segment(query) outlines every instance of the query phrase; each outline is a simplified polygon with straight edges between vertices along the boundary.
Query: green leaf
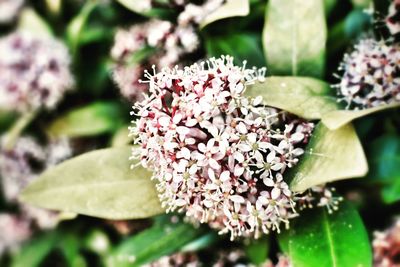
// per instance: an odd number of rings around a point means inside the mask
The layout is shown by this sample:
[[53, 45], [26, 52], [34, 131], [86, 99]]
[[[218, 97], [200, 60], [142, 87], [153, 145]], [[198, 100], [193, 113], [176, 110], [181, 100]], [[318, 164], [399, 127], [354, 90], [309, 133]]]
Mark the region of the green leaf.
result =
[[51, 252], [55, 247], [59, 238], [59, 234], [55, 232], [49, 232], [35, 238], [28, 243], [24, 245], [18, 253], [13, 256], [10, 266], [13, 267], [24, 267], [28, 266], [33, 267], [39, 266], [42, 262]]
[[81, 238], [78, 234], [74, 233], [64, 233], [62, 236], [62, 242], [60, 242], [59, 247], [59, 248], [63, 254], [65, 259], [69, 266], [70, 267], [86, 267], [87, 265], [84, 257], [80, 254], [81, 242]]
[[350, 46], [360, 35], [364, 34], [367, 29], [371, 26], [371, 15], [363, 11], [364, 10], [355, 9], [347, 15], [345, 19], [338, 22], [332, 28], [329, 32], [327, 47], [329, 54], [333, 54], [345, 48]]
[[332, 267], [349, 266], [367, 267], [372, 266], [372, 258], [371, 247], [366, 230], [358, 213], [350, 204], [345, 202], [340, 204], [339, 210], [329, 214], [326, 209], [318, 208], [306, 211], [292, 224], [290, 229], [282, 243], [287, 243], [284, 247], [293, 265], [297, 267]]
[[284, 75], [305, 76], [322, 77], [324, 72], [325, 64], [325, 46], [327, 35], [323, 1], [321, 0], [309, 0], [305, 1], [299, 0], [270, 0], [267, 9], [263, 35], [264, 49], [270, 73], [273, 75]]
[[399, 136], [393, 135], [385, 135], [374, 141], [371, 146], [371, 151], [369, 154], [369, 161], [371, 170], [368, 175], [370, 178], [383, 184], [383, 188], [381, 192], [382, 197], [385, 203], [391, 204], [400, 200], [400, 140]]
[[80, 137], [97, 135], [116, 131], [123, 123], [124, 114], [120, 104], [116, 102], [95, 102], [88, 105], [68, 112], [51, 123], [47, 131], [50, 136], [64, 136], [72, 138], [75, 137]]
[[[143, 16], [150, 17], [156, 17], [161, 18], [168, 17], [174, 13], [172, 8], [164, 7], [166, 8], [155, 8], [150, 6], [145, 2], [149, 2], [151, 1], [137, 0], [115, 0], [118, 2], [126, 8], [134, 12]], [[142, 4], [145, 3], [144, 5]]]
[[136, 13], [141, 14], [145, 14], [148, 12], [148, 8], [146, 4], [144, 5], [140, 3], [146, 3], [150, 1], [136, 0], [115, 0], [126, 8]]
[[261, 44], [261, 39], [257, 34], [247, 33], [240, 33], [223, 36], [213, 37], [207, 38], [205, 43], [208, 56], [211, 57], [219, 57], [222, 55], [229, 55], [234, 57], [235, 63], [240, 64], [245, 60], [248, 62], [248, 65], [261, 67], [266, 65], [263, 55]]
[[250, 10], [250, 5], [249, 0], [226, 0], [224, 4], [223, 4], [218, 8], [216, 9], [203, 19], [203, 20], [200, 24], [201, 29], [211, 23], [222, 19], [239, 16], [246, 16], [249, 14]]
[[114, 147], [121, 147], [128, 146], [129, 144], [133, 142], [133, 140], [131, 136], [129, 136], [129, 127], [130, 126], [126, 125], [116, 131], [116, 132], [113, 136], [111, 142], [111, 146]]
[[76, 55], [77, 50], [79, 46], [81, 38], [81, 35], [85, 28], [90, 16], [96, 7], [97, 5], [96, 1], [87, 1], [82, 9], [78, 15], [72, 19], [72, 21], [68, 24], [66, 32], [66, 37], [70, 48], [73, 55]]
[[270, 106], [285, 110], [306, 119], [320, 119], [323, 114], [338, 109], [337, 105], [336, 98], [331, 95], [332, 91], [329, 85], [322, 81], [313, 78], [299, 77], [268, 77], [264, 83], [257, 82], [253, 85], [249, 85], [246, 94], [252, 97], [263, 96], [264, 103]]
[[137, 162], [128, 160], [131, 154], [131, 148], [126, 147], [99, 150], [87, 153], [62, 163], [44, 173], [25, 189], [21, 197], [22, 201], [39, 207], [70, 212], [108, 219], [133, 219], [150, 217], [164, 212], [160, 205], [154, 183], [150, 179], [151, 173], [139, 166], [133, 170], [129, 167]]
[[297, 165], [290, 171], [289, 176], [291, 180], [290, 186], [293, 191], [303, 191], [313, 186], [344, 179], [360, 177], [365, 176], [368, 171], [368, 167], [362, 146], [352, 125], [348, 124], [336, 130], [332, 131], [326, 128], [323, 124], [319, 123], [315, 128], [313, 134], [304, 154]]
[[44, 37], [48, 37], [53, 35], [51, 28], [32, 8], [24, 8], [20, 15], [18, 25], [18, 30], [27, 32], [35, 35], [36, 36]]
[[181, 247], [180, 251], [185, 252], [193, 252], [208, 248], [209, 247], [213, 244], [216, 243], [219, 238], [219, 235], [215, 232], [211, 232], [196, 239], [182, 247]]
[[250, 244], [246, 245], [244, 249], [248, 258], [250, 259], [251, 263], [255, 264], [256, 266], [260, 266], [267, 260], [269, 251], [269, 238], [262, 238], [262, 239], [250, 241]]
[[326, 16], [330, 15], [332, 11], [335, 7], [337, 3], [337, 0], [324, 0], [324, 7]]
[[373, 7], [373, 1], [371, 0], [351, 0], [352, 3], [355, 8], [365, 9], [371, 7]]
[[384, 105], [372, 108], [369, 108], [361, 110], [338, 110], [330, 112], [327, 113], [322, 116], [322, 122], [330, 129], [337, 129], [350, 122], [358, 118], [366, 116], [370, 114], [388, 109], [400, 107], [400, 103], [393, 103], [395, 104]]
[[186, 244], [195, 239], [201, 232], [190, 225], [186, 224], [178, 224], [180, 223], [174, 225], [170, 224], [162, 226], [157, 225], [138, 234], [126, 240], [114, 250], [107, 260], [108, 266], [128, 267], [141, 266], [146, 263], [153, 261], [165, 255], [169, 255], [177, 251]]

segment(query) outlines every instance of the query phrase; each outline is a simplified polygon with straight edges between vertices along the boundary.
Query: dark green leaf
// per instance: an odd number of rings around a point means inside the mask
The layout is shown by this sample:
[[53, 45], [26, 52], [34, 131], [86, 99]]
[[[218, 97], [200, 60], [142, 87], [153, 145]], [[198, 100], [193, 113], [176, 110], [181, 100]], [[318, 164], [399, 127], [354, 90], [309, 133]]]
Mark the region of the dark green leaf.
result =
[[39, 266], [46, 256], [50, 254], [57, 244], [58, 238], [59, 238], [59, 234], [55, 232], [48, 232], [31, 240], [30, 242], [23, 246], [19, 252], [13, 256], [11, 263], [11, 267], [27, 267], [25, 266], [34, 267]]
[[306, 119], [319, 119], [326, 113], [338, 109], [336, 98], [331, 95], [332, 91], [329, 85], [322, 81], [313, 78], [299, 77], [268, 77], [264, 83], [257, 82], [253, 85], [249, 85], [246, 91], [247, 95], [252, 97], [263, 96], [264, 103], [270, 106], [285, 110]]
[[250, 259], [251, 263], [255, 264], [256, 266], [260, 266], [266, 261], [268, 257], [269, 247], [269, 238], [261, 238], [263, 239], [249, 241], [251, 243], [245, 246], [245, 251], [248, 258]]
[[209, 57], [219, 57], [222, 55], [229, 55], [234, 57], [236, 64], [242, 64], [243, 61], [246, 60], [250, 66], [256, 66], [261, 67], [265, 66], [265, 61], [263, 56], [260, 37], [258, 35], [249, 33], [242, 33], [238, 34], [234, 34], [225, 36], [214, 37], [206, 38], [206, 49]]
[[178, 250], [186, 244], [195, 239], [199, 235], [200, 231], [193, 228], [193, 226], [186, 224], [178, 224], [174, 225], [168, 224], [165, 226], [156, 226], [144, 231], [137, 235], [125, 241], [115, 249], [108, 259], [107, 263], [110, 266], [126, 267], [141, 266], [145, 263], [148, 263], [157, 259], [165, 255], [169, 255]]
[[76, 137], [90, 136], [113, 132], [117, 130], [123, 123], [124, 114], [120, 104], [115, 102], [94, 102], [89, 105], [68, 112], [50, 124], [48, 131], [49, 135], [54, 136], [66, 136], [71, 138]]
[[284, 75], [305, 76], [322, 77], [324, 72], [325, 64], [325, 46], [327, 35], [323, 1], [319, 0], [309, 0], [305, 1], [299, 0], [270, 0], [268, 4], [263, 35], [264, 49], [269, 70], [272, 75]]
[[68, 25], [67, 28], [66, 37], [72, 53], [74, 55], [76, 55], [77, 50], [79, 46], [81, 39], [82, 32], [83, 32], [85, 28], [90, 16], [96, 7], [97, 5], [96, 1], [87, 1], [84, 6], [81, 10], [79, 14], [75, 17], [73, 19]]
[[325, 209], [317, 208], [304, 212], [291, 226], [289, 231], [281, 242], [284, 243], [283, 248], [290, 258], [293, 266], [300, 267], [333, 267], [350, 266], [367, 267], [372, 266], [372, 258], [371, 247], [366, 230], [358, 213], [355, 209], [345, 202], [340, 204], [339, 210], [329, 214]]
[[204, 235], [198, 238], [187, 244], [180, 249], [180, 251], [185, 252], [191, 252], [200, 250], [209, 247], [217, 241], [219, 236], [216, 232], [211, 232], [211, 233]]
[[368, 167], [362, 146], [352, 125], [348, 124], [336, 130], [332, 131], [326, 128], [323, 124], [319, 123], [314, 130], [313, 134], [304, 154], [297, 165], [289, 172], [289, 177], [292, 177], [290, 185], [291, 189], [295, 191], [303, 191], [313, 186], [323, 184], [329, 182], [345, 179], [365, 176], [368, 170]]
[[123, 147], [121, 148], [103, 149], [87, 153], [62, 163], [55, 167], [48, 170], [44, 173], [25, 189], [21, 197], [22, 201], [45, 208], [70, 212], [109, 219], [133, 219], [150, 217], [164, 212], [159, 202], [154, 183], [150, 179], [152, 173], [139, 166], [133, 170], [129, 167], [136, 162], [128, 160], [131, 154], [131, 147]]
[[386, 135], [381, 137], [372, 143], [371, 151], [369, 156], [370, 162], [370, 166], [371, 170], [369, 173], [369, 177], [372, 179], [382, 183], [384, 187], [381, 193], [384, 201], [389, 204], [400, 200], [400, 140], [399, 136], [393, 135]]
[[62, 236], [62, 242], [60, 242], [59, 247], [59, 248], [63, 254], [65, 259], [69, 266], [70, 267], [86, 267], [87, 265], [85, 259], [80, 253], [81, 243], [81, 239], [79, 235], [70, 233], [64, 233]]

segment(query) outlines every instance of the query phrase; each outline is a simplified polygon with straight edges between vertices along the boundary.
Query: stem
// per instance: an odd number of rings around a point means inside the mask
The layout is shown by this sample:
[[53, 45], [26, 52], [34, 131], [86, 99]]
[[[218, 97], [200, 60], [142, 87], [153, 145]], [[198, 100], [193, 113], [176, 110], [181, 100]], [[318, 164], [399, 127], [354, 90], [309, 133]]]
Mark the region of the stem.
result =
[[13, 148], [18, 138], [26, 127], [30, 124], [32, 120], [36, 117], [37, 111], [33, 111], [25, 113], [20, 117], [17, 120], [7, 133], [5, 134], [4, 139], [4, 148], [8, 150]]

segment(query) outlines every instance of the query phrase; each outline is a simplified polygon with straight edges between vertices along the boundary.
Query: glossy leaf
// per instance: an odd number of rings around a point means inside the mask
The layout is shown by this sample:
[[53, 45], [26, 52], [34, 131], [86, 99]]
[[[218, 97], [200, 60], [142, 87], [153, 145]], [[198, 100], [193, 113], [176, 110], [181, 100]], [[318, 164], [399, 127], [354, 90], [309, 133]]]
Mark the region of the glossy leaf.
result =
[[18, 30], [22, 31], [27, 32], [36, 36], [44, 37], [48, 37], [53, 35], [51, 28], [44, 19], [40, 17], [33, 9], [29, 8], [24, 8], [26, 9], [23, 9], [20, 15], [18, 23]]
[[272, 0], [268, 3], [263, 34], [264, 49], [268, 65], [269, 71], [272, 75], [284, 75], [305, 76], [322, 77], [324, 72], [325, 58], [325, 46], [327, 35], [323, 1], [319, 0], [309, 0], [305, 1], [299, 0]]
[[323, 124], [319, 123], [316, 127], [304, 154], [295, 168], [291, 169], [289, 175], [291, 178], [290, 188], [295, 191], [303, 191], [313, 186], [344, 179], [360, 177], [365, 176], [368, 171], [368, 167], [362, 146], [352, 125], [348, 124], [336, 130], [332, 131], [326, 128]]
[[186, 244], [195, 239], [201, 232], [190, 225], [181, 223], [173, 225], [169, 224], [162, 226], [156, 225], [126, 240], [116, 248], [107, 260], [108, 266], [128, 267], [141, 266], [145, 263], [148, 263], [157, 259], [165, 255], [169, 255], [178, 250]]
[[136, 162], [128, 160], [131, 154], [131, 148], [123, 147], [93, 151], [64, 162], [57, 166], [48, 170], [44, 173], [25, 189], [21, 197], [22, 201], [39, 207], [70, 212], [109, 219], [133, 219], [150, 217], [164, 212], [158, 199], [154, 183], [150, 179], [151, 173], [139, 166], [133, 170], [129, 167]]
[[290, 230], [284, 235], [278, 237], [285, 239], [280, 241], [286, 254], [288, 254], [293, 265], [297, 267], [329, 267], [350, 266], [367, 267], [372, 266], [372, 258], [371, 247], [367, 232], [357, 211], [349, 204], [345, 202], [340, 204], [339, 210], [329, 214], [325, 209], [317, 208], [303, 212], [299, 218], [292, 224]]
[[77, 137], [90, 136], [107, 133], [116, 131], [123, 123], [122, 119], [124, 116], [119, 103], [113, 102], [95, 102], [89, 105], [79, 108], [66, 113], [50, 124], [47, 132], [48, 132], [50, 136], [64, 136], [72, 138]]
[[249, 14], [250, 10], [250, 5], [249, 0], [226, 0], [224, 4], [223, 4], [218, 8], [216, 9], [203, 19], [203, 20], [200, 24], [200, 28], [203, 28], [209, 24], [216, 21], [227, 18], [231, 17], [242, 16], [246, 16]]
[[270, 106], [285, 110], [306, 119], [320, 119], [323, 114], [337, 109], [336, 98], [331, 95], [332, 91], [329, 85], [326, 83], [317, 79], [302, 77], [278, 77], [268, 77], [265, 82], [258, 82], [253, 85], [248, 86], [246, 90], [246, 95], [253, 97], [262, 96], [264, 103]]
[[238, 34], [233, 34], [225, 36], [211, 37], [206, 39], [206, 43], [205, 43], [208, 56], [211, 57], [219, 57], [222, 55], [229, 55], [234, 57], [236, 64], [241, 65], [246, 59], [248, 66], [253, 66], [262, 67], [266, 65], [262, 50], [260, 37], [258, 35], [250, 33], [242, 33]]
[[371, 169], [368, 176], [375, 181], [380, 182], [383, 186], [381, 193], [382, 197], [385, 202], [390, 204], [400, 200], [400, 140], [398, 136], [394, 135], [385, 135], [374, 141], [371, 146], [371, 151], [369, 157], [369, 161]]
[[371, 108], [360, 110], [338, 110], [330, 112], [325, 113], [322, 118], [322, 122], [330, 129], [337, 129], [342, 126], [358, 118], [366, 116], [373, 113], [393, 108], [397, 108], [400, 107], [400, 103], [394, 103], [394, 104], [378, 106], [378, 107]]

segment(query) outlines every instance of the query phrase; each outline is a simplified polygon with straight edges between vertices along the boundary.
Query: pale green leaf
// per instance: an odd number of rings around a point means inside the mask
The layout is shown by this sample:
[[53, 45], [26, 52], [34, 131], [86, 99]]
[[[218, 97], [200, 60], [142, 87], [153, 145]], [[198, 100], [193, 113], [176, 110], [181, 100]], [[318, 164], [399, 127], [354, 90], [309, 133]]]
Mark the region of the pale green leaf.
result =
[[345, 202], [339, 205], [339, 210], [329, 214], [326, 209], [318, 208], [304, 212], [291, 226], [290, 230], [282, 236], [285, 240], [281, 240], [281, 244], [286, 242], [283, 246], [293, 265], [297, 267], [336, 267], [347, 266], [368, 267], [372, 266], [372, 259], [371, 246], [369, 241], [367, 232], [357, 211], [349, 204]]
[[95, 102], [91, 104], [68, 112], [51, 123], [47, 131], [50, 136], [57, 137], [64, 136], [72, 138], [75, 137], [91, 136], [116, 131], [123, 123], [122, 119], [123, 115], [120, 104], [113, 102]]
[[18, 30], [27, 32], [36, 35], [34, 36], [45, 37], [49, 37], [53, 35], [52, 31], [49, 25], [31, 8], [27, 8], [23, 9], [20, 15], [18, 23]]
[[332, 91], [329, 85], [326, 83], [317, 79], [302, 77], [268, 77], [265, 82], [257, 82], [253, 85], [249, 85], [246, 91], [246, 95], [253, 97], [262, 96], [265, 104], [287, 111], [306, 119], [320, 119], [324, 113], [338, 109], [337, 105], [336, 98], [331, 95]]
[[332, 132], [321, 123], [319, 123], [314, 130], [313, 134], [309, 143], [306, 148], [305, 153], [296, 166], [288, 175], [292, 177], [290, 186], [293, 191], [303, 191], [313, 186], [344, 179], [360, 177], [365, 176], [368, 171], [368, 167], [362, 146], [352, 125], [348, 124]]
[[249, 0], [226, 0], [225, 3], [206, 16], [200, 24], [200, 28], [203, 28], [209, 24], [216, 21], [227, 18], [231, 17], [242, 16], [246, 16], [248, 15], [250, 11], [250, 7]]
[[44, 173], [25, 189], [21, 197], [21, 201], [40, 207], [50, 209], [70, 212], [109, 219], [133, 219], [150, 217], [163, 212], [157, 194], [154, 183], [150, 179], [152, 173], [139, 166], [132, 170], [130, 165], [138, 162], [128, 160], [131, 154], [131, 147], [104, 149], [90, 152], [64, 162], [59, 165], [48, 170]]
[[327, 33], [323, 1], [321, 0], [270, 0], [267, 8], [265, 24], [263, 32], [263, 40], [265, 53], [269, 70], [272, 75], [283, 75], [306, 76], [322, 77], [324, 72], [325, 58], [325, 46], [327, 37]]
[[149, 11], [149, 6], [146, 4], [151, 1], [137, 0], [115, 0], [118, 2], [126, 8], [136, 13], [141, 14], [145, 13]]
[[128, 135], [130, 134], [129, 130], [129, 126], [126, 125], [116, 131], [116, 132], [113, 136], [111, 142], [111, 146], [114, 147], [123, 147], [128, 145], [133, 142], [133, 138], [130, 136]]
[[361, 110], [338, 110], [330, 112], [327, 113], [322, 116], [322, 122], [330, 129], [337, 129], [342, 126], [358, 118], [366, 116], [370, 114], [388, 109], [400, 107], [400, 103], [393, 103], [395, 104], [384, 105], [372, 108], [369, 108]]

